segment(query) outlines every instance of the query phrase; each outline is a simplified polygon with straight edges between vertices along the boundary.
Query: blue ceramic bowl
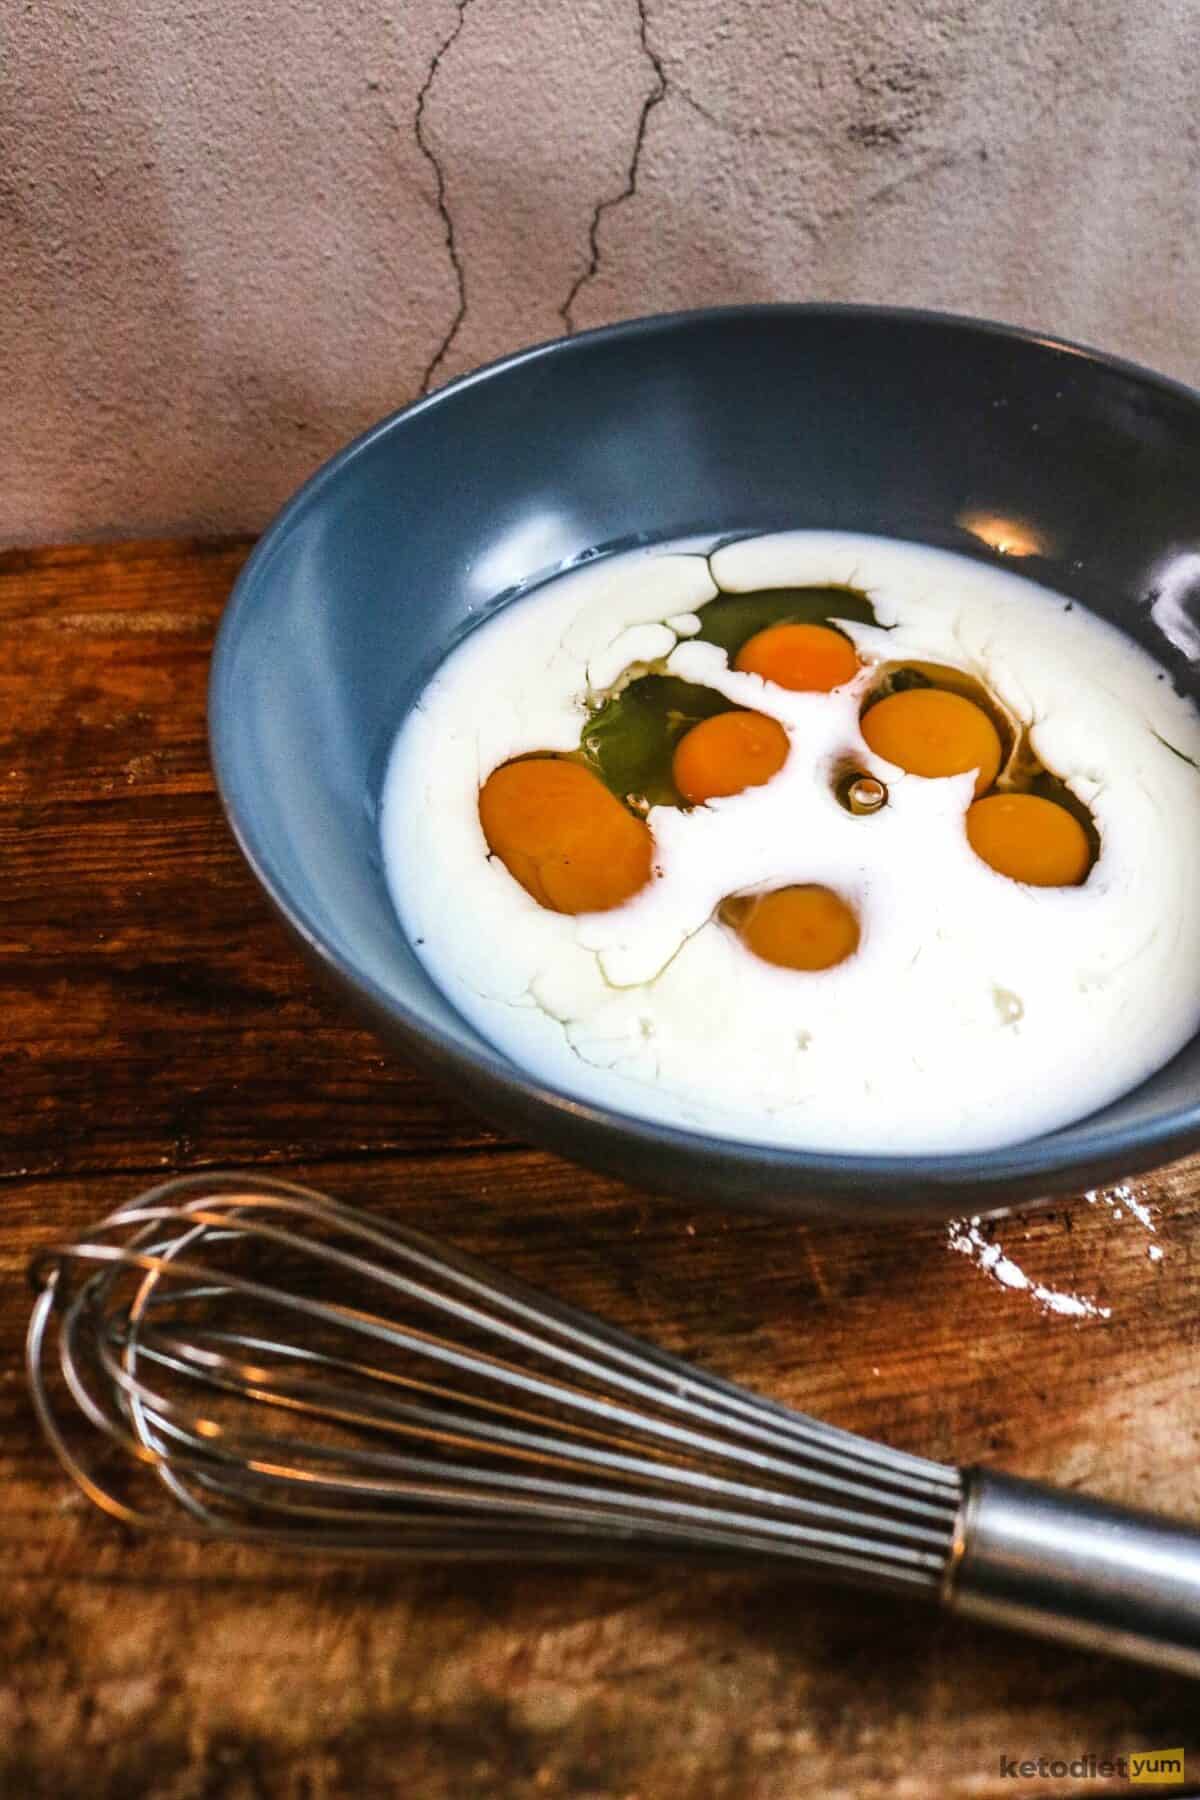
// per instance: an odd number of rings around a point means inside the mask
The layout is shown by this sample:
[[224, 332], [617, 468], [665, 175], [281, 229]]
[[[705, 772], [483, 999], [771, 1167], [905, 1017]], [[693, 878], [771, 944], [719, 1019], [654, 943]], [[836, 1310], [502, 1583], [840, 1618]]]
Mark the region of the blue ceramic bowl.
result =
[[1151, 611], [1160, 570], [1200, 546], [1200, 396], [1147, 372], [1070, 345], [970, 320], [884, 309], [775, 305], [644, 319], [536, 348], [467, 377], [382, 422], [324, 465], [273, 523], [243, 571], [221, 627], [209, 688], [212, 754], [228, 818], [252, 869], [286, 922], [340, 991], [392, 1043], [509, 1129], [649, 1189], [800, 1214], [864, 1218], [987, 1211], [1121, 1177], [1200, 1145], [1200, 1039], [1136, 1091], [1079, 1124], [999, 1152], [940, 1156], [840, 1156], [756, 1147], [645, 1122], [584, 1103], [531, 1079], [479, 1036], [432, 985], [402, 934], [384, 885], [375, 819], [386, 754], [407, 702], [444, 654], [474, 623], [542, 579], [583, 559], [648, 542], [802, 527], [838, 528], [923, 541], [994, 561], [977, 521], [1015, 521], [1029, 555], [1019, 566], [1140, 638], [1186, 684], [1195, 672], [1159, 631]]

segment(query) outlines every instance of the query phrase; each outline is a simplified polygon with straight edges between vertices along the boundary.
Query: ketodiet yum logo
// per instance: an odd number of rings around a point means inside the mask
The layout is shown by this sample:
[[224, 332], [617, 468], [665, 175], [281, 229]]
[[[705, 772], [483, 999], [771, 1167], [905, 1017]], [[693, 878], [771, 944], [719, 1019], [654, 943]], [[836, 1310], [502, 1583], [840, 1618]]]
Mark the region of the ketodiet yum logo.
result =
[[1000, 1757], [1000, 1773], [1002, 1777], [1029, 1780], [1035, 1777], [1095, 1781], [1099, 1779], [1115, 1779], [1134, 1784], [1161, 1786], [1184, 1783], [1185, 1777], [1185, 1753], [1183, 1748], [1152, 1751], [1136, 1751], [1110, 1758], [1084, 1754], [1073, 1759], [1042, 1756], [1035, 1759]]

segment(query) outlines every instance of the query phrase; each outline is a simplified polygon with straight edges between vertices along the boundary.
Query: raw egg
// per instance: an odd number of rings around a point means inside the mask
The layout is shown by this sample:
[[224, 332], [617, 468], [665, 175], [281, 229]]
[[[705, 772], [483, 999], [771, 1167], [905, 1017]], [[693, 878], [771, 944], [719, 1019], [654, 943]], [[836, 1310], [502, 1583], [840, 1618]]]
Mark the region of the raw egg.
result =
[[1032, 793], [993, 794], [974, 803], [966, 813], [966, 834], [976, 854], [994, 870], [1016, 881], [1039, 887], [1077, 886], [1085, 880], [1091, 864], [1091, 850], [1085, 830], [1076, 817], [1063, 806]]
[[989, 562], [849, 534], [803, 533], [599, 557], [494, 610], [449, 653], [401, 724], [382, 795], [380, 843], [404, 938], [456, 1013], [530, 1078], [587, 1107], [756, 1146], [832, 1154], [975, 1154], [1028, 1141], [1108, 1104], [1141, 1081], [1200, 1030], [1200, 715], [1143, 648], [1092, 612]]
[[692, 805], [714, 798], [735, 795], [751, 787], [765, 785], [782, 767], [788, 756], [789, 740], [785, 729], [774, 719], [753, 711], [722, 712], [691, 727], [676, 745], [672, 765], [673, 780], [681, 796]]
[[1002, 759], [1002, 744], [995, 726], [983, 709], [961, 695], [929, 686], [896, 692], [870, 707], [861, 718], [861, 731], [866, 742], [876, 754], [908, 772], [933, 779], [978, 770], [975, 795], [983, 795], [996, 778]]
[[791, 885], [745, 900], [726, 902], [721, 914], [734, 926], [746, 947], [765, 962], [792, 970], [817, 971], [833, 967], [850, 957], [858, 947], [860, 932], [857, 917], [844, 900], [830, 889], [819, 885]]
[[503, 764], [488, 777], [479, 793], [479, 818], [489, 849], [542, 907], [568, 914], [610, 910], [625, 903], [646, 884], [651, 875], [654, 845], [648, 825], [631, 813], [590, 770], [576, 762], [550, 756], [525, 758]]
[[734, 664], [736, 671], [756, 674], [788, 690], [829, 692], [852, 680], [861, 666], [855, 646], [842, 633], [826, 625], [807, 623], [792, 623], [772, 626], [755, 634], [738, 651]]

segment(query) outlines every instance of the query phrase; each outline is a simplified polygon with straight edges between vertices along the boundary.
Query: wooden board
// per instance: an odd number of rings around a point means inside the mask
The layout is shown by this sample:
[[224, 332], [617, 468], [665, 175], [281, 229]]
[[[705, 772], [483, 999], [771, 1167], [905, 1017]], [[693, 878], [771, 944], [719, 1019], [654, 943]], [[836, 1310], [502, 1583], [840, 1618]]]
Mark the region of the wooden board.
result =
[[29, 1251], [83, 1225], [163, 1172], [237, 1163], [291, 1170], [339, 1195], [423, 1224], [715, 1369], [832, 1420], [947, 1460], [975, 1460], [1197, 1515], [1200, 1162], [991, 1229], [1009, 1261], [1051, 1292], [1086, 1296], [1111, 1316], [1058, 1315], [928, 1226], [851, 1232], [710, 1212], [629, 1190], [502, 1138], [352, 1025], [317, 991], [241, 865], [215, 802], [204, 740], [204, 689], [213, 629], [246, 545], [149, 543], [0, 556], [0, 976], [3, 982], [0, 1164], [0, 1795], [28, 1800], [355, 1795], [672, 1800], [978, 1797], [1081, 1791], [1078, 1784], [1005, 1776], [1003, 1758], [1071, 1758], [1185, 1744], [1200, 1782], [1200, 1686], [964, 1626], [903, 1604], [797, 1584], [777, 1575], [347, 1568], [165, 1541], [133, 1542], [71, 1492], [35, 1431], [20, 1370]]

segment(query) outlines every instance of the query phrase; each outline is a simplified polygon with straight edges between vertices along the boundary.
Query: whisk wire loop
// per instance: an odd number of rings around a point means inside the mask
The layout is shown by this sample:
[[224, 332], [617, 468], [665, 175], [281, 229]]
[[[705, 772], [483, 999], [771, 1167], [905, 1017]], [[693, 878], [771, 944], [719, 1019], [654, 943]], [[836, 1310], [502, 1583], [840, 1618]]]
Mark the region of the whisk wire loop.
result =
[[[876, 1584], [936, 1589], [950, 1554], [961, 1497], [959, 1472], [818, 1423], [682, 1362], [431, 1239], [282, 1181], [198, 1176], [165, 1183], [111, 1215], [85, 1239], [44, 1252], [32, 1272], [38, 1291], [26, 1353], [35, 1406], [60, 1461], [88, 1496], [125, 1522], [250, 1542], [407, 1555], [711, 1555], [777, 1558]], [[176, 1505], [170, 1512], [127, 1498], [129, 1474], [142, 1467]], [[64, 1394], [91, 1435], [86, 1455], [58, 1417]]]

